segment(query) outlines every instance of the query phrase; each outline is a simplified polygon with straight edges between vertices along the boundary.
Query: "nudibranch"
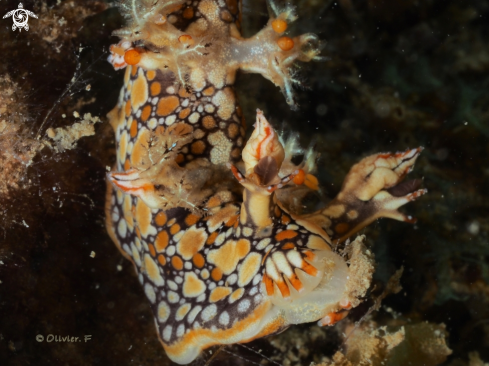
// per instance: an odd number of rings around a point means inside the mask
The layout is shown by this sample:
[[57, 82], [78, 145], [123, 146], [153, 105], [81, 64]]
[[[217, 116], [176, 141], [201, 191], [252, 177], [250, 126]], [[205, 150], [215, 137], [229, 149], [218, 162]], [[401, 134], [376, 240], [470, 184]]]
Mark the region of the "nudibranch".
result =
[[[417, 180], [401, 182], [413, 167], [422, 147], [399, 153], [382, 153], [365, 158], [351, 169], [338, 196], [319, 212], [302, 215], [295, 209], [304, 191], [318, 189], [314, 152], [300, 150], [296, 138], [282, 139], [259, 110], [252, 136], [245, 142], [245, 123], [233, 87], [237, 70], [259, 73], [280, 87], [290, 105], [295, 107], [292, 86], [295, 82], [294, 62], [319, 60], [320, 43], [315, 35], [287, 36], [287, 27], [296, 17], [291, 6], [280, 7], [273, 2], [269, 2], [270, 20], [264, 29], [252, 38], [244, 39], [240, 33], [240, 0], [131, 0], [120, 2], [120, 8], [127, 20], [127, 27], [114, 33], [122, 40], [111, 48], [110, 61], [116, 69], [126, 68], [124, 82], [117, 105], [108, 116], [116, 137], [116, 163], [108, 178], [106, 221], [108, 232], [123, 255], [132, 262], [154, 313], [157, 333], [169, 357], [180, 365], [190, 363], [206, 348], [218, 344], [241, 343], [280, 332], [293, 324], [317, 321], [321, 326], [334, 324], [360, 303], [370, 283], [373, 268], [372, 258], [359, 235], [340, 255], [334, 248], [376, 219], [384, 216], [411, 223], [415, 220], [396, 211], [399, 207], [426, 193]], [[292, 158], [299, 153], [306, 157], [299, 165], [294, 164]]]

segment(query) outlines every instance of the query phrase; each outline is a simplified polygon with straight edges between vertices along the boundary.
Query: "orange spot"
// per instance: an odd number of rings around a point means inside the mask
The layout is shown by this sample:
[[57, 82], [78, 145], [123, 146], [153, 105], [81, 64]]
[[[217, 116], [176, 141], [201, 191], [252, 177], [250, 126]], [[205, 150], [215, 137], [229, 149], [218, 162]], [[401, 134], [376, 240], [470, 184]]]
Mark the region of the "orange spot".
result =
[[228, 133], [230, 138], [233, 139], [238, 135], [239, 131], [239, 126], [237, 124], [233, 123], [229, 125], [228, 129]]
[[[149, 88], [147, 80], [145, 77], [143, 72], [138, 72], [138, 75], [136, 79], [133, 83], [132, 89], [130, 93], [130, 97], [132, 109], [133, 113], [136, 113], [138, 109], [139, 109], [147, 102], [148, 96], [148, 90]], [[137, 70], [139, 70], [139, 68], [132, 67]]]
[[156, 96], [156, 95], [160, 94], [161, 90], [161, 84], [158, 82], [153, 82], [150, 87], [150, 91], [152, 96]]
[[178, 154], [176, 158], [175, 157], [175, 162], [178, 164], [184, 161], [184, 155], [182, 154]]
[[130, 160], [128, 159], [127, 158], [124, 164], [124, 170], [126, 171], [130, 169], [131, 167]]
[[151, 70], [147, 72], [147, 79], [150, 81], [154, 79], [156, 75], [156, 71], [152, 70]]
[[219, 206], [221, 203], [221, 201], [219, 197], [218, 196], [214, 196], [210, 198], [207, 203], [207, 207], [211, 208]]
[[205, 150], [206, 145], [205, 144], [202, 140], [197, 140], [199, 141], [195, 141], [191, 146], [191, 150], [192, 154], [198, 155], [202, 154]]
[[[139, 239], [141, 239], [141, 235], [140, 230], [137, 226], [135, 229], [136, 234]], [[133, 212], [133, 216], [135, 216], [134, 214]]]
[[137, 133], [137, 120], [133, 120], [133, 121], [130, 128], [130, 135], [132, 138], [136, 137]]
[[227, 221], [225, 225], [228, 227], [231, 227], [232, 226], [237, 222], [239, 215], [234, 215], [236, 216], [231, 217], [231, 219]]
[[194, 255], [192, 259], [195, 266], [199, 268], [202, 268], [204, 266], [205, 262], [205, 260], [202, 254], [198, 253]]
[[141, 120], [144, 122], [146, 122], [148, 119], [151, 113], [151, 107], [150, 105], [146, 105], [143, 109], [141, 115]]
[[243, 288], [239, 288], [233, 292], [230, 297], [230, 301], [231, 299], [233, 303], [234, 302], [238, 300], [242, 297], [244, 293], [244, 289]]
[[306, 177], [304, 170], [300, 169], [297, 175], [293, 178], [293, 182], [298, 185], [302, 185], [303, 184], [305, 180], [305, 175]]
[[110, 52], [113, 53], [118, 54], [116, 55], [122, 56], [124, 54], [124, 50], [120, 47], [114, 44], [112, 44], [109, 48]]
[[180, 88], [178, 93], [180, 97], [185, 98], [186, 98], [190, 97], [190, 93], [183, 87], [181, 88]]
[[166, 212], [160, 211], [157, 215], [155, 219], [156, 224], [159, 226], [164, 226], [167, 221], [167, 217], [165, 213]]
[[315, 176], [311, 174], [307, 174], [305, 178], [304, 184], [309, 188], [313, 190], [318, 190], [318, 180]]
[[212, 270], [211, 275], [212, 279], [217, 282], [221, 280], [222, 278], [223, 272], [218, 268], [217, 267]]
[[256, 150], [256, 157], [257, 159], [261, 159], [260, 153], [261, 151], [261, 147], [264, 142], [268, 140], [268, 138], [271, 134], [270, 126], [269, 128], [268, 126], [264, 128], [265, 136], [258, 144]]
[[184, 233], [177, 245], [176, 251], [185, 259], [188, 260], [192, 258], [195, 254], [199, 252], [204, 245], [207, 238], [207, 234], [203, 228], [197, 229], [193, 227], [184, 232]]
[[308, 274], [312, 276], [316, 276], [318, 272], [316, 268], [308, 263], [304, 261], [303, 261], [301, 269]]
[[272, 26], [273, 30], [277, 33], [281, 33], [285, 32], [287, 28], [287, 22], [281, 19], [276, 19], [272, 21]]
[[158, 252], [160, 252], [164, 250], [168, 245], [169, 241], [169, 236], [167, 232], [163, 230], [164, 231], [160, 231], [156, 237], [155, 242], [156, 248]]
[[274, 294], [274, 290], [273, 281], [269, 278], [267, 274], [264, 274], [263, 279], [264, 285], [265, 283], [266, 290], [268, 295], [271, 296]]
[[203, 126], [207, 129], [211, 129], [217, 126], [215, 119], [212, 116], [208, 115], [209, 116], [205, 116], [202, 120]]
[[345, 223], [338, 223], [335, 227], [334, 229], [336, 233], [341, 234], [345, 233], [349, 228], [349, 225]]
[[156, 253], [155, 248], [153, 244], [150, 244], [148, 245], [151, 256], [154, 257], [156, 256]]
[[193, 8], [189, 7], [185, 9], [182, 14], [183, 18], [187, 19], [191, 19], [194, 15], [194, 13]]
[[186, 45], [190, 45], [194, 44], [194, 42], [193, 38], [189, 35], [183, 35], [178, 38], [179, 42]]
[[282, 246], [282, 249], [285, 250], [293, 249], [295, 246], [294, 244], [289, 242]]
[[305, 251], [303, 254], [305, 255], [305, 259], [310, 260], [308, 261], [313, 261], [315, 257], [315, 254], [313, 252], [309, 251]]
[[138, 68], [136, 67], [131, 67], [131, 75], [134, 76], [135, 76], [138, 70]]
[[183, 262], [181, 258], [177, 256], [173, 256], [171, 260], [172, 266], [177, 270], [182, 270], [183, 268]]
[[294, 42], [290, 37], [284, 36], [280, 38], [277, 41], [278, 46], [284, 51], [288, 51], [292, 49], [294, 46]]
[[191, 110], [190, 108], [187, 108], [183, 110], [179, 113], [179, 118], [182, 119], [184, 119], [190, 114]]
[[132, 153], [130, 156], [131, 162], [134, 167], [138, 167], [139, 166], [147, 164], [145, 160], [148, 155], [149, 143], [151, 136], [151, 132], [144, 128], [142, 128], [138, 138], [134, 145]]
[[125, 112], [126, 116], [129, 116], [131, 113], [131, 105], [130, 100], [127, 100], [126, 103], [125, 108]]
[[290, 217], [284, 214], [282, 214], [281, 222], [284, 226], [285, 225], [289, 224], [291, 220]]
[[124, 55], [124, 61], [129, 65], [135, 65], [139, 63], [141, 59], [141, 54], [135, 49], [129, 49], [131, 50], [127, 50]]
[[328, 313], [321, 321], [321, 323], [323, 326], [328, 325], [333, 325], [345, 318], [348, 313], [348, 311], [340, 311], [342, 312], [332, 313]]
[[161, 253], [158, 257], [158, 261], [163, 267], [166, 263], [166, 260], [164, 256]]
[[279, 207], [277, 205], [274, 210], [274, 213], [277, 218], [280, 217], [281, 213], [281, 211]]
[[186, 217], [185, 222], [189, 227], [195, 224], [200, 218], [199, 216], [192, 214], [190, 214]]
[[298, 233], [292, 230], [284, 230], [276, 235], [275, 238], [277, 241], [281, 241], [287, 239], [291, 239], [297, 236], [298, 234]]
[[166, 116], [170, 114], [178, 107], [179, 103], [179, 98], [175, 96], [169, 96], [160, 99], [157, 106], [157, 114], [161, 116]]
[[214, 243], [215, 240], [218, 235], [218, 232], [216, 231], [212, 233], [208, 238], [206, 242], [206, 244], [210, 245]]
[[174, 235], [180, 231], [180, 225], [178, 224], [173, 225], [170, 229], [170, 232], [173, 236]]
[[209, 87], [202, 91], [203, 95], [208, 96], [209, 96], [213, 95], [215, 90], [213, 86]]
[[290, 290], [288, 286], [284, 280], [280, 280], [282, 281], [276, 282], [279, 289], [283, 297], [286, 298], [290, 296]]
[[295, 273], [293, 273], [291, 277], [288, 278], [292, 285], [297, 291], [301, 291], [303, 288], [302, 282], [299, 279]]
[[221, 300], [228, 296], [231, 292], [232, 291], [231, 288], [227, 287], [218, 287], [213, 290], [212, 291], [209, 297], [209, 301], [212, 302], [216, 302]]

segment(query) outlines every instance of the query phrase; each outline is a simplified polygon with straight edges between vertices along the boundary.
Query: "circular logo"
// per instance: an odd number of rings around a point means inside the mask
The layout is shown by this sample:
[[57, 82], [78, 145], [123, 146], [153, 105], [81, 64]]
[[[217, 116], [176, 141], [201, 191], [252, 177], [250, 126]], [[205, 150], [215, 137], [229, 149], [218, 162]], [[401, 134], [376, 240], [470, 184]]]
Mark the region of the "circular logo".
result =
[[18, 28], [20, 32], [22, 28], [28, 31], [29, 29], [28, 20], [29, 16], [31, 16], [37, 19], [37, 15], [36, 15], [32, 12], [28, 10], [23, 8], [23, 4], [19, 3], [18, 9], [13, 10], [4, 15], [4, 19], [11, 16], [13, 20], [14, 25], [13, 23], [12, 30], [14, 31]]
[[36, 341], [41, 342], [45, 341], [44, 340], [44, 339], [43, 335], [38, 334], [36, 337]]

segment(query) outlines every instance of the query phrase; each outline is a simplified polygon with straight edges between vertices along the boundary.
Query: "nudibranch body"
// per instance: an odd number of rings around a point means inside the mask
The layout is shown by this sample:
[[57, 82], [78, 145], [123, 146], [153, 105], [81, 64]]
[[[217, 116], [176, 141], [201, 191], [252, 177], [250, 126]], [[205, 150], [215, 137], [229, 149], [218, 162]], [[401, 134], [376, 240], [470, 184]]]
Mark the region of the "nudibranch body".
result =
[[308, 151], [304, 162], [298, 165], [292, 163], [293, 154], [303, 153], [294, 138], [283, 142], [259, 110], [252, 137], [244, 144], [245, 124], [234, 91], [233, 83], [237, 69], [260, 73], [282, 89], [289, 104], [294, 105], [292, 91], [294, 62], [318, 59], [318, 38], [310, 34], [292, 38], [284, 34], [295, 15], [290, 7], [280, 8], [271, 2], [271, 19], [263, 30], [250, 39], [242, 39], [239, 29], [241, 3], [236, 0], [158, 1], [121, 1], [121, 7], [129, 26], [115, 33], [123, 39], [112, 47], [109, 59], [116, 69], [126, 67], [123, 86], [117, 106], [108, 114], [116, 135], [117, 161], [109, 177], [106, 209], [108, 232], [124, 256], [132, 261], [153, 311], [158, 335], [169, 357], [180, 365], [190, 363], [206, 348], [213, 345], [245, 342], [281, 331], [293, 324], [316, 321], [323, 325], [330, 325], [343, 318], [351, 307], [357, 306], [368, 288], [373, 270], [372, 260], [359, 237], [345, 251], [348, 260], [331, 249], [377, 218], [388, 217], [409, 222], [414, 220], [396, 211], [398, 207], [424, 194], [425, 190], [414, 191], [419, 182], [400, 183], [413, 166], [422, 148], [395, 154], [378, 154], [366, 158], [352, 168], [339, 195], [321, 211], [301, 216], [294, 209], [304, 190], [317, 189], [314, 152]]

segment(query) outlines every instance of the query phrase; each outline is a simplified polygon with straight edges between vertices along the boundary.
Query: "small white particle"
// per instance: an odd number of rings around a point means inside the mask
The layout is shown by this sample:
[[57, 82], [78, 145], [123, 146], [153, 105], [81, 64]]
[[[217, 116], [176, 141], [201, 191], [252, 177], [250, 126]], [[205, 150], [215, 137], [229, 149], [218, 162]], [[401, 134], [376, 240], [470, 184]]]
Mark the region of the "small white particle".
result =
[[211, 304], [204, 309], [201, 314], [202, 319], [207, 322], [208, 321], [209, 321], [215, 317], [217, 313], [217, 307], [215, 304]]
[[479, 233], [480, 229], [480, 225], [478, 221], [473, 221], [467, 226], [467, 230], [470, 234], [475, 235], [476, 235]]
[[172, 303], [177, 303], [180, 299], [179, 295], [176, 293], [172, 291], [169, 291], [167, 297], [169, 302]]
[[200, 116], [200, 114], [196, 112], [194, 113], [193, 114], [189, 116], [188, 121], [193, 124], [197, 122], [199, 120]]
[[176, 115], [171, 115], [166, 118], [165, 124], [169, 126], [173, 124], [176, 120]]
[[249, 300], [247, 299], [245, 299], [240, 302], [238, 306], [238, 312], [243, 313], [241, 312], [245, 312], [249, 309], [250, 305], [251, 305]]
[[163, 332], [163, 339], [167, 341], [169, 341], [171, 337], [172, 331], [172, 327], [173, 326], [170, 325], [166, 326]]
[[175, 246], [171, 245], [173, 246], [169, 246], [166, 250], [166, 252], [169, 256], [173, 256], [175, 253]]
[[229, 324], [229, 316], [228, 312], [224, 311], [224, 313], [223, 311], [219, 317], [219, 323], [225, 326]]
[[155, 303], [156, 299], [156, 295], [152, 286], [148, 283], [146, 283], [144, 287], [144, 291], [147, 297], [150, 301], [151, 303]]
[[189, 324], [193, 322], [198, 314], [202, 309], [203, 308], [199, 305], [195, 307], [188, 313], [187, 320]]
[[226, 283], [227, 282], [230, 285], [234, 285], [236, 283], [237, 279], [237, 275], [235, 274], [231, 274], [227, 279]]
[[178, 337], [184, 336], [183, 335], [185, 331], [185, 328], [183, 324], [180, 324], [177, 329], [176, 334], [177, 338]]
[[253, 285], [257, 285], [260, 281], [262, 277], [260, 274], [258, 274], [254, 276], [253, 281]]

